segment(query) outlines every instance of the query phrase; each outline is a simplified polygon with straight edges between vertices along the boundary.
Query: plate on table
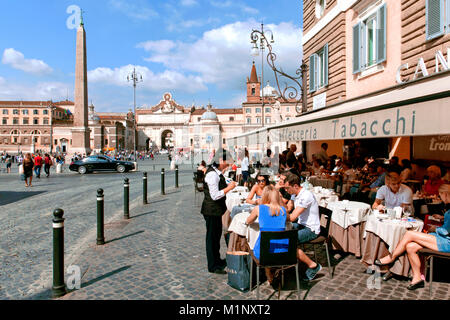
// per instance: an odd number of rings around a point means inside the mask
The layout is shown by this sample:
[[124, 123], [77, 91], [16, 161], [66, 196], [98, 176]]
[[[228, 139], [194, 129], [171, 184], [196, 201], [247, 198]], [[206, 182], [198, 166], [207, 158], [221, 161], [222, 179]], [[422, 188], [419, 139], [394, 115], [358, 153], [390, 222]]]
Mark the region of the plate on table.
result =
[[390, 218], [389, 217], [389, 214], [385, 214], [379, 213], [375, 215], [377, 216], [376, 217], [379, 219], [383, 219], [381, 220], [386, 219]]

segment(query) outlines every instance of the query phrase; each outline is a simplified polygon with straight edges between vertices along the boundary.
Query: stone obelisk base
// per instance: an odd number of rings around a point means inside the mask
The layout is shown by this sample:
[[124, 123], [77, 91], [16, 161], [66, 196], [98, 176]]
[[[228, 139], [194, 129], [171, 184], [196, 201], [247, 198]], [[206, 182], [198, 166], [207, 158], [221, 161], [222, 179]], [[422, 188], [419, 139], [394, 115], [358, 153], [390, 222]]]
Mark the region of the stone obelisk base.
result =
[[69, 149], [69, 153], [72, 154], [77, 153], [81, 154], [85, 154], [87, 156], [91, 153], [90, 144], [90, 129], [86, 127], [87, 128], [72, 128], [72, 146], [78, 146], [76, 147], [70, 147]]

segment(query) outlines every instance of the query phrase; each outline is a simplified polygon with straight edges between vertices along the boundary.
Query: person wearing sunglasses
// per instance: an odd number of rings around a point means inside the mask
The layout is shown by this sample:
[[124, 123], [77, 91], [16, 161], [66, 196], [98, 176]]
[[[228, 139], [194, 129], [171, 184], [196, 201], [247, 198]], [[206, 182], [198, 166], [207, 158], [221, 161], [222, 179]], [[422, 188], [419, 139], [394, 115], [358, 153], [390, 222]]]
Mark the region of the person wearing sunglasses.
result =
[[264, 187], [269, 185], [269, 176], [265, 175], [258, 174], [256, 178], [256, 182], [257, 182], [252, 188], [246, 200], [246, 203], [254, 205], [256, 205], [260, 204], [260, 200], [262, 196]]

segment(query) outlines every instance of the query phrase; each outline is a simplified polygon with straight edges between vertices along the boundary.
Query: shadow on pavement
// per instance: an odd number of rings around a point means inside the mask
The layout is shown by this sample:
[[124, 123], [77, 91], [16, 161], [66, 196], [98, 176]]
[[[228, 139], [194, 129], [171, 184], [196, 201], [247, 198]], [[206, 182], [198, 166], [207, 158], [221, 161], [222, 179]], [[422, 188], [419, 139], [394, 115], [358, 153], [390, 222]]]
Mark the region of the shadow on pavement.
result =
[[151, 211], [149, 212], [140, 214], [132, 216], [129, 218], [131, 219], [146, 215], [153, 213], [155, 213], [158, 211]]
[[18, 192], [12, 191], [0, 191], [0, 206], [16, 202], [45, 192], [47, 191], [22, 191]]
[[146, 231], [143, 230], [127, 235], [117, 238], [111, 240], [105, 241], [105, 244], [111, 243], [111, 242], [124, 239], [138, 234], [143, 233]]
[[97, 282], [107, 278], [113, 275], [131, 268], [131, 265], [129, 265], [117, 269], [107, 273], [101, 276], [90, 280], [86, 282], [81, 284], [81, 288], [84, 288]]

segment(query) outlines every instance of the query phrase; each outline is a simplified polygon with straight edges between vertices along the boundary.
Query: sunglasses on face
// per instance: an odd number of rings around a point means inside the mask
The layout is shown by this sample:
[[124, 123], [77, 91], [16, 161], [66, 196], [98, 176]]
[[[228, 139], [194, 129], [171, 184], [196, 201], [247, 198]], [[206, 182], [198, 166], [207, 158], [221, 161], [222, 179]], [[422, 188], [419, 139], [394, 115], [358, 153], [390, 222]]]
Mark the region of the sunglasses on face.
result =
[[256, 180], [259, 182], [257, 183], [265, 183], [265, 180], [259, 180], [260, 179]]

